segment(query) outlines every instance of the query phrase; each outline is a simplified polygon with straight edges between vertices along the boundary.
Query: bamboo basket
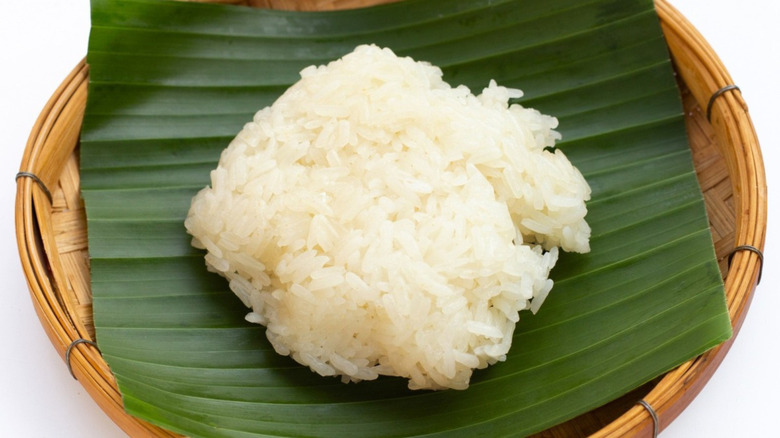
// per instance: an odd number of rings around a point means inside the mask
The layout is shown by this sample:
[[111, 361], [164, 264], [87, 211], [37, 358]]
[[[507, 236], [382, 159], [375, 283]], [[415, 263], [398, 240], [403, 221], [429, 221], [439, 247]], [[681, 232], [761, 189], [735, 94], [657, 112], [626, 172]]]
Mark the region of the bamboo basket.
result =
[[[83, 60], [61, 84], [42, 111], [33, 128], [24, 153], [17, 182], [15, 220], [18, 248], [35, 310], [49, 338], [71, 372], [106, 414], [131, 436], [173, 437], [178, 435], [125, 414], [113, 374], [94, 345], [85, 211], [79, 188], [78, 141], [87, 96], [88, 68]], [[706, 202], [713, 240], [725, 283], [728, 308], [735, 336], [745, 318], [754, 290], [760, 279], [767, 212], [766, 181], [760, 149], [745, 103], [719, 59], [702, 37], [682, 15], [664, 0], [656, 0], [656, 8], [676, 69], [686, 114], [685, 118], [697, 173]], [[652, 436], [671, 423], [702, 389], [723, 359], [734, 340], [729, 341], [686, 363], [615, 401], [541, 433], [539, 437], [595, 436], [599, 437]], [[243, 0], [194, 0], [284, 9], [323, 9], [346, 8], [396, 0]]]

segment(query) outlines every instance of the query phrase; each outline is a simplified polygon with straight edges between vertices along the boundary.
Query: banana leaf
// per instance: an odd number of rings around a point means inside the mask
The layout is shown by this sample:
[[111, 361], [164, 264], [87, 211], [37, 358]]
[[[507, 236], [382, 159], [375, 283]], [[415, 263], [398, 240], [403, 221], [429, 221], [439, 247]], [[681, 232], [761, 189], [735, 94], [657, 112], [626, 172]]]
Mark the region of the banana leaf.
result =
[[[81, 137], [81, 184], [87, 212], [95, 327], [100, 350], [116, 377], [128, 413], [188, 436], [519, 436], [534, 433], [609, 402], [727, 339], [731, 334], [721, 277], [716, 262], [703, 200], [694, 172], [673, 70], [652, 0], [411, 0], [367, 8], [334, 12], [283, 12], [232, 6], [149, 0], [92, 0], [92, 26], [87, 60], [90, 67], [89, 97]], [[337, 379], [321, 377], [272, 350], [261, 326], [244, 322], [246, 310], [221, 278], [206, 271], [202, 252], [192, 248], [183, 224], [192, 195], [205, 186], [223, 148], [257, 110], [273, 102], [307, 65], [327, 63], [363, 43], [373, 43], [442, 67], [446, 81], [480, 91], [490, 80], [526, 91], [520, 103], [558, 117], [563, 140], [558, 145], [585, 176], [593, 190], [587, 218], [593, 230], [590, 254], [564, 254], [551, 274], [556, 286], [537, 315], [522, 313], [507, 360], [476, 373], [466, 391], [410, 391], [401, 379], [388, 377], [346, 386]]]

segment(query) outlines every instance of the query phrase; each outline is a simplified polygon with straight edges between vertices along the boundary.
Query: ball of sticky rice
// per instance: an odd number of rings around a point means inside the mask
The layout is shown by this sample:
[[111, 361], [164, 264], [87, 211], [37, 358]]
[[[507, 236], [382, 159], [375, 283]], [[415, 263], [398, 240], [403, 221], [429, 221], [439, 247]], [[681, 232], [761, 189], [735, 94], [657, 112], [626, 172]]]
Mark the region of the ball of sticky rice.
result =
[[209, 185], [194, 197], [185, 224], [195, 247], [205, 249], [207, 267], [228, 279], [230, 288], [251, 310], [245, 319], [264, 325], [272, 348], [324, 376], [339, 376], [346, 382], [376, 379], [380, 375], [403, 376], [411, 389], [467, 389], [473, 371], [506, 359], [521, 309], [537, 310], [554, 284], [548, 277], [560, 250], [588, 252], [590, 230], [585, 220], [590, 189], [582, 175], [555, 146], [557, 119], [508, 101], [523, 94], [492, 82], [477, 96], [464, 86], [453, 87], [443, 81], [441, 69], [372, 45], [362, 45], [339, 60], [301, 70], [300, 79], [270, 106], [259, 111], [222, 153]]

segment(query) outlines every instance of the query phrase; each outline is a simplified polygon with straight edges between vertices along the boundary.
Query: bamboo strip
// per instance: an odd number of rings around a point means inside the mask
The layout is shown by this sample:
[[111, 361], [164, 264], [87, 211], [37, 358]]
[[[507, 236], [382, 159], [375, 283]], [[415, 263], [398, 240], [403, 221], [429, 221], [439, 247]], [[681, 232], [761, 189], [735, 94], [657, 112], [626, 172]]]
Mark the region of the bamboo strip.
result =
[[[80, 274], [74, 277], [64, 265], [54, 230], [57, 213], [70, 212], [69, 200], [80, 202], [77, 180], [67, 178], [60, 180], [69, 159], [74, 159], [82, 117], [85, 109], [88, 74], [86, 64], [82, 61], [63, 82], [46, 105], [34, 126], [22, 159], [20, 170], [37, 175], [53, 195], [54, 202], [50, 203], [40, 187], [29, 178], [20, 179], [17, 184], [16, 213], [17, 245], [35, 309], [47, 335], [64, 361], [67, 348], [77, 339], [94, 340], [94, 330], [88, 330], [78, 313], [87, 309], [88, 305], [77, 305], [73, 292], [73, 280], [84, 276], [86, 264], [80, 268]], [[73, 374], [101, 408], [131, 436], [174, 436], [168, 432], [130, 418], [124, 411], [120, 395], [111, 371], [97, 350], [84, 343], [72, 349], [69, 362]], [[69, 222], [79, 227], [81, 232], [87, 228], [85, 222]], [[81, 254], [81, 260], [87, 260], [85, 252]], [[68, 221], [59, 220], [60, 227]]]

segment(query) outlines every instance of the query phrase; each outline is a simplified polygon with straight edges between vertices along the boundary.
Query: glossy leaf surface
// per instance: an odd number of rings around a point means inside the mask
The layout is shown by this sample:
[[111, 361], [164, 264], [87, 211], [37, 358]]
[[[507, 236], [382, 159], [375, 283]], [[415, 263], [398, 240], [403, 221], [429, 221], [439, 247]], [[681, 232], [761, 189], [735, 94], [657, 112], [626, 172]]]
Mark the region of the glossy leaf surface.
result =
[[[129, 413], [188, 436], [518, 436], [542, 430], [614, 399], [730, 337], [731, 329], [702, 199], [690, 157], [679, 94], [652, 0], [414, 0], [357, 10], [315, 13], [270, 11], [231, 6], [148, 0], [92, 0], [92, 32], [89, 45], [90, 85], [81, 143], [81, 183], [87, 210], [95, 325], [100, 349], [115, 374]], [[193, 248], [182, 224], [192, 196], [206, 184], [223, 148], [257, 110], [269, 104], [295, 80], [303, 67], [336, 59], [362, 43], [374, 43], [442, 67], [447, 81], [479, 92], [490, 80], [526, 91], [521, 103], [558, 117], [563, 140], [559, 144], [594, 189], [588, 217], [593, 233], [589, 255], [565, 254], [553, 271], [554, 289], [538, 315], [522, 314], [507, 361], [476, 372], [467, 391], [412, 392], [400, 378], [346, 385], [317, 375], [272, 351], [262, 327], [244, 322], [246, 310], [221, 278], [206, 272], [202, 254]]]

